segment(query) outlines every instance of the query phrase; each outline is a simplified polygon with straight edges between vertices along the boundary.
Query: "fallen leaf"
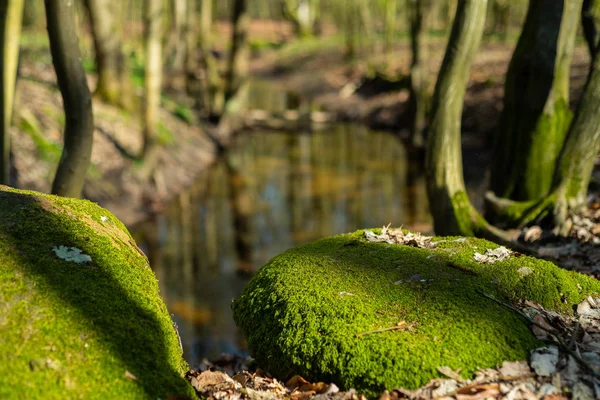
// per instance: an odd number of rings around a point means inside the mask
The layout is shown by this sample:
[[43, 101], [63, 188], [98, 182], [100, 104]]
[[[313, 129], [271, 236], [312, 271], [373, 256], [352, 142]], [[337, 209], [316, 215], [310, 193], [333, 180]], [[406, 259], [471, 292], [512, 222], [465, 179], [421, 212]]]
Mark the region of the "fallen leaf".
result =
[[558, 357], [559, 353], [557, 347], [553, 346], [549, 346], [536, 349], [532, 352], [530, 361], [530, 365], [533, 370], [540, 376], [550, 376], [556, 372], [556, 366], [558, 362]]
[[477, 262], [484, 263], [494, 263], [498, 261], [502, 261], [508, 258], [513, 252], [507, 248], [503, 246], [498, 247], [498, 248], [491, 250], [488, 249], [484, 254], [476, 253], [474, 254], [474, 258]]
[[126, 370], [124, 375], [125, 375], [126, 378], [133, 380], [137, 380], [137, 377], [127, 370]]
[[504, 378], [515, 378], [525, 376], [531, 373], [530, 367], [526, 361], [520, 361], [512, 362], [506, 361], [502, 363], [502, 366], [499, 371]]

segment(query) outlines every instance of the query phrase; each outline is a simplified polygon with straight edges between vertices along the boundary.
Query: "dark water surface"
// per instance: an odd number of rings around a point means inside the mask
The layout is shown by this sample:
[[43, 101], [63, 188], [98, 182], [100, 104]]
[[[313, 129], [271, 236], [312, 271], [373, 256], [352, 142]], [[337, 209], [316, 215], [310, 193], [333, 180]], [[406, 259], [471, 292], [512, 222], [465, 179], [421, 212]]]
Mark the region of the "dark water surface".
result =
[[289, 248], [327, 236], [387, 224], [427, 231], [431, 229], [423, 174], [420, 165], [397, 138], [389, 133], [374, 132], [360, 126], [340, 124], [320, 132], [303, 134], [295, 133], [254, 132], [238, 136], [229, 154], [200, 176], [194, 188], [180, 196], [160, 215], [136, 227], [133, 233], [140, 246], [148, 255], [158, 278], [165, 301], [179, 327], [186, 358], [193, 368], [205, 357], [214, 358], [223, 352], [239, 353], [244, 351], [243, 339], [236, 329], [231, 314], [230, 305], [253, 273], [271, 258]]

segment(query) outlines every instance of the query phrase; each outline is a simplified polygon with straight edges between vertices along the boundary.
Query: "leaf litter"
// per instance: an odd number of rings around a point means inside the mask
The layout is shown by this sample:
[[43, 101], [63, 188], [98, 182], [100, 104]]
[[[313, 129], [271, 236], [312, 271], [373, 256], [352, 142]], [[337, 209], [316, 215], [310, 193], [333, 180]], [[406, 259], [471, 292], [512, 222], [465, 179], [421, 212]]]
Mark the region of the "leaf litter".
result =
[[[566, 316], [544, 308], [528, 300], [514, 306], [494, 300], [520, 314], [529, 324], [534, 335], [547, 344], [532, 351], [529, 360], [515, 361], [506, 361], [496, 368], [480, 369], [470, 380], [462, 377], [459, 370], [453, 370], [446, 366], [438, 366], [438, 371], [444, 378], [433, 379], [421, 388], [414, 390], [399, 388], [381, 393], [380, 400], [416, 399], [464, 400], [487, 399], [515, 400], [520, 399], [542, 399], [549, 400], [570, 399], [600, 399], [600, 298], [590, 296], [578, 304], [576, 312], [573, 316]], [[353, 389], [342, 391], [333, 383], [321, 382], [311, 382], [299, 376], [294, 376], [284, 383], [259, 369], [252, 369], [253, 359], [242, 359], [230, 356], [215, 363], [205, 362], [200, 371], [189, 370], [186, 377], [202, 398], [220, 400], [276, 400], [283, 399], [306, 400], [366, 400], [365, 396]]]
[[371, 242], [384, 242], [390, 244], [398, 244], [421, 248], [426, 248], [430, 249], [436, 247], [436, 244], [431, 241], [433, 237], [423, 235], [418, 232], [405, 232], [400, 228], [394, 228], [390, 229], [390, 224], [382, 227], [381, 234], [377, 234], [367, 229], [364, 233], [366, 239]]

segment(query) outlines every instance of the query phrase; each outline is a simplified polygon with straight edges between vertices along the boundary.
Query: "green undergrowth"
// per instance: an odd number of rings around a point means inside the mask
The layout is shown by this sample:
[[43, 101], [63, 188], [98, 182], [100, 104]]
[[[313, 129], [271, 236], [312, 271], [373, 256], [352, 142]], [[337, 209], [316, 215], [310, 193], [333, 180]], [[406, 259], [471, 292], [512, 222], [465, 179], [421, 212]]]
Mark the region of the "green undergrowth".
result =
[[[504, 361], [526, 359], [530, 349], [542, 345], [531, 333], [522, 317], [487, 296], [507, 303], [527, 299], [564, 313], [572, 312], [572, 307], [592, 292], [600, 293], [600, 283], [586, 276], [562, 270], [549, 262], [523, 256], [512, 256], [508, 260], [491, 264], [479, 264], [474, 259], [475, 252], [483, 253], [498, 246], [488, 241], [472, 238], [434, 238], [438, 243], [437, 249], [424, 249], [400, 245], [366, 242], [363, 230], [352, 234], [330, 237], [288, 251], [276, 257], [260, 270], [233, 305], [234, 318], [243, 331], [253, 356], [261, 367], [283, 379], [299, 374], [311, 380], [332, 381], [346, 389], [353, 387], [372, 397], [379, 396], [383, 390], [397, 387], [416, 388], [439, 376], [437, 368], [443, 366], [459, 369], [464, 377], [470, 377], [478, 368], [495, 367]], [[412, 329], [372, 333], [357, 337], [361, 333], [397, 326], [398, 322]]]
[[[157, 281], [145, 257], [138, 249], [122, 223], [106, 210], [88, 201], [63, 198], [26, 191], [19, 191], [0, 186], [0, 332], [0, 398], [48, 398], [113, 398], [126, 399], [139, 398], [164, 399], [172, 395], [194, 396], [193, 391], [182, 377], [186, 367], [172, 321], [159, 295]], [[79, 264], [64, 258], [65, 252], [73, 252], [72, 248], [80, 249]], [[61, 250], [63, 259], [56, 253]]]

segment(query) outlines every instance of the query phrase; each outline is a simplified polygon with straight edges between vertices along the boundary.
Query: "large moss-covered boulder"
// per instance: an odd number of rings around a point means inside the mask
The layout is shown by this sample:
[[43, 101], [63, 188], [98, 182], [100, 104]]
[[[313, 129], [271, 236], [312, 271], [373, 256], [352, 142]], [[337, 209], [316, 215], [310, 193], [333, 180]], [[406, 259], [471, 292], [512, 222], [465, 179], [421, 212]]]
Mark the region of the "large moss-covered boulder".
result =
[[529, 350], [540, 345], [522, 318], [496, 300], [509, 303], [527, 299], [538, 303], [547, 308], [569, 313], [574, 305], [591, 293], [600, 293], [600, 283], [592, 278], [560, 269], [551, 263], [517, 254], [485, 253], [499, 247], [488, 241], [472, 238], [434, 238], [428, 246], [427, 241], [407, 240], [412, 245], [420, 244], [434, 248], [422, 248], [396, 244], [369, 242], [363, 231], [324, 239], [288, 251], [274, 258], [256, 274], [233, 305], [234, 317], [246, 337], [250, 351], [262, 368], [283, 379], [298, 374], [312, 380], [333, 381], [345, 388], [353, 387], [371, 396], [396, 387], [416, 388], [439, 376], [438, 367], [447, 366], [468, 377], [480, 368], [494, 367], [505, 361], [527, 359]]
[[185, 367], [176, 332], [166, 308], [159, 295], [157, 281], [145, 257], [135, 244], [126, 229], [116, 217], [95, 204], [87, 201], [62, 198], [0, 186], [0, 399], [101, 398], [107, 399], [164, 398], [170, 395], [193, 395], [193, 391], [182, 377]]

